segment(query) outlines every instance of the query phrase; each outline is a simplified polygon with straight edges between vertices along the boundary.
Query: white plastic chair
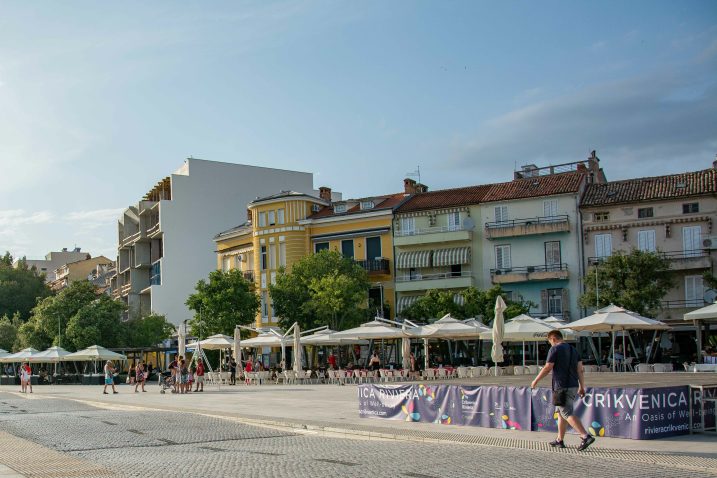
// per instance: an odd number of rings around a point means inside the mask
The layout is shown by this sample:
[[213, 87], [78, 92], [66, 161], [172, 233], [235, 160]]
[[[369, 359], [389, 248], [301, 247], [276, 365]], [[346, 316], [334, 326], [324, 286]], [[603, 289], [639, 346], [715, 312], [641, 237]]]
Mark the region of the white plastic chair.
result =
[[444, 368], [439, 368], [438, 371], [438, 379], [444, 380], [448, 378], [449, 374], [448, 375], [448, 370]]
[[474, 368], [474, 377], [485, 376], [488, 374], [488, 368], [484, 366], [477, 366], [475, 367]]
[[291, 384], [295, 382], [295, 375], [293, 371], [294, 370], [286, 370], [282, 372], [282, 374], [284, 378], [284, 383], [287, 384]]
[[433, 380], [437, 377], [436, 376], [435, 370], [431, 368], [428, 368], [423, 371], [423, 375], [424, 379], [429, 380]]
[[536, 365], [528, 365], [527, 368], [528, 369], [527, 373], [531, 375], [534, 375], [538, 373], [538, 366]]
[[513, 375], [521, 375], [525, 374], [527, 368], [520, 365], [518, 365], [513, 367]]
[[656, 371], [651, 364], [646, 364], [640, 363], [642, 364], [637, 364], [635, 368], [635, 371], [639, 373], [647, 373]]
[[497, 376], [501, 376], [505, 375], [505, 371], [503, 367], [494, 367], [496, 366], [492, 367], [488, 370], [488, 375], [492, 376], [496, 376], [496, 370], [497, 372]]
[[671, 363], [662, 363], [660, 364], [654, 364], [653, 368], [655, 372], [662, 372], [660, 373], [668, 372], [672, 372], [673, 370], [673, 364]]

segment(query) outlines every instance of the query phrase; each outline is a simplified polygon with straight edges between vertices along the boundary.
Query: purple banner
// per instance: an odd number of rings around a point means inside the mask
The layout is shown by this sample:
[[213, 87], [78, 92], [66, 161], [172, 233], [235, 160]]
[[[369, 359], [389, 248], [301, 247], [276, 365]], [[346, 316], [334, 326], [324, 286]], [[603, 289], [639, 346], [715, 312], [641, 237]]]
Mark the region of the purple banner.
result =
[[[390, 386], [367, 384], [358, 386], [359, 412], [362, 417], [495, 428], [556, 432], [557, 428], [557, 415], [552, 404], [552, 393], [550, 389], [539, 389], [532, 391], [526, 387], [430, 385], [422, 384]], [[693, 415], [696, 427], [700, 426], [699, 413], [700, 395], [694, 391], [691, 398], [689, 386], [658, 388], [588, 388], [585, 396], [575, 402], [575, 413], [592, 435], [636, 439], [654, 439], [689, 433], [689, 400], [693, 399]], [[715, 419], [715, 410], [713, 404], [705, 407], [705, 426], [713, 426]], [[714, 390], [708, 390], [708, 395], [714, 395]]]

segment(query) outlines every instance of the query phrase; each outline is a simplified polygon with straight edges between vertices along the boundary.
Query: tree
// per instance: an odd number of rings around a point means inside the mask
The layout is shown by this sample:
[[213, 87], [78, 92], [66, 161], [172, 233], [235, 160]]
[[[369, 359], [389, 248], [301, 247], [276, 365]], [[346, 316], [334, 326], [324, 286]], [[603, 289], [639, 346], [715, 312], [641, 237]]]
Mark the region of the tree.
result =
[[105, 295], [102, 295], [82, 307], [69, 319], [66, 331], [66, 335], [68, 346], [78, 350], [97, 344], [108, 348], [124, 346], [127, 340], [121, 320], [121, 316], [125, 306]]
[[[481, 317], [486, 324], [494, 319], [494, 310], [497, 297], [505, 294], [500, 285], [496, 285], [489, 289], [479, 290], [474, 287], [470, 287], [460, 292], [463, 298], [463, 305], [457, 304], [454, 299], [454, 292], [448, 291], [430, 290], [413, 304], [402, 311], [402, 317], [415, 320], [426, 320], [439, 318], [449, 313], [455, 318], [460, 319], [475, 317]], [[536, 304], [522, 299], [518, 301], [505, 300], [507, 307], [503, 317], [508, 319], [529, 311]]]
[[175, 331], [175, 327], [167, 321], [165, 315], [151, 314], [140, 318], [133, 319], [123, 323], [126, 330], [127, 346], [132, 347], [148, 347], [155, 346], [171, 335]]
[[[352, 260], [335, 251], [325, 250], [306, 256], [292, 266], [291, 272], [281, 267], [277, 275], [276, 283], [269, 287], [274, 312], [282, 328], [289, 328], [294, 322], [298, 322], [301, 328], [307, 330], [323, 325], [348, 326], [363, 317], [362, 310], [365, 306], [369, 284], [366, 271]], [[340, 291], [335, 290], [340, 286], [346, 290]]]
[[670, 262], [658, 252], [650, 252], [633, 249], [629, 254], [618, 252], [590, 268], [584, 278], [585, 292], [580, 298], [580, 305], [587, 308], [598, 307], [603, 307], [612, 303], [642, 315], [648, 315], [654, 312], [659, 308], [661, 300], [672, 286], [672, 280], [670, 274]]
[[0, 258], [0, 316], [12, 316], [18, 312], [22, 321], [28, 320], [32, 309], [38, 301], [51, 295], [51, 291], [45, 283], [43, 274], [38, 274], [35, 268], [28, 268], [25, 260], [20, 260], [17, 268], [13, 268], [13, 259], [8, 251]]
[[189, 296], [185, 304], [196, 313], [189, 323], [191, 334], [199, 336], [201, 326], [202, 337], [218, 333], [232, 335], [237, 324], [245, 325], [250, 324], [254, 321], [260, 305], [260, 300], [255, 291], [254, 284], [246, 280], [241, 271], [234, 269], [227, 272], [217, 270], [210, 273], [208, 282], [200, 279], [195, 288], [197, 292]]
[[21, 321], [18, 313], [16, 313], [11, 320], [6, 314], [0, 320], [0, 349], [8, 350], [8, 351], [12, 350], [16, 340], [18, 329], [22, 322]]

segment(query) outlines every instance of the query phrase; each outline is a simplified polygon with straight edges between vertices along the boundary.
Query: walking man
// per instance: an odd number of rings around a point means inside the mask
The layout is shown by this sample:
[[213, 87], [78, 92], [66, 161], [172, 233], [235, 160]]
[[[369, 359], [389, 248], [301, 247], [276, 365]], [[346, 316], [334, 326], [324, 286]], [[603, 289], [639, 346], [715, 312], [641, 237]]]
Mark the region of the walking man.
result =
[[103, 394], [108, 394], [107, 390], [107, 386], [111, 384], [113, 395], [118, 393], [115, 388], [114, 381], [113, 377], [115, 372], [115, 369], [111, 361], [108, 360], [104, 367], [104, 375], [105, 379], [104, 384]]
[[548, 341], [551, 345], [545, 365], [531, 384], [532, 389], [536, 388], [540, 380], [552, 371], [552, 381], [553, 399], [558, 415], [558, 437], [549, 444], [554, 447], [565, 448], [564, 439], [568, 424], [580, 434], [582, 440], [577, 450], [586, 450], [596, 439], [589, 435], [581, 422], [574, 414], [574, 402], [578, 396], [582, 398], [585, 394], [584, 368], [574, 347], [564, 342], [562, 333], [558, 330], [551, 330], [548, 334]]

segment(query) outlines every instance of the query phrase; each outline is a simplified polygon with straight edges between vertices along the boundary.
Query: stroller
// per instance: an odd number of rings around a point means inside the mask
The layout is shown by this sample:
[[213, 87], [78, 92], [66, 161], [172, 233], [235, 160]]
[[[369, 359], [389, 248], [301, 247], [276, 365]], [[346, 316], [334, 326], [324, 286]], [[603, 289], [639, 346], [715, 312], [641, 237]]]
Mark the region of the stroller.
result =
[[167, 370], [169, 371], [162, 372], [158, 374], [158, 381], [160, 388], [160, 393], [164, 394], [167, 389], [171, 389], [171, 393], [176, 393], [174, 389], [175, 379], [172, 374], [172, 370]]

